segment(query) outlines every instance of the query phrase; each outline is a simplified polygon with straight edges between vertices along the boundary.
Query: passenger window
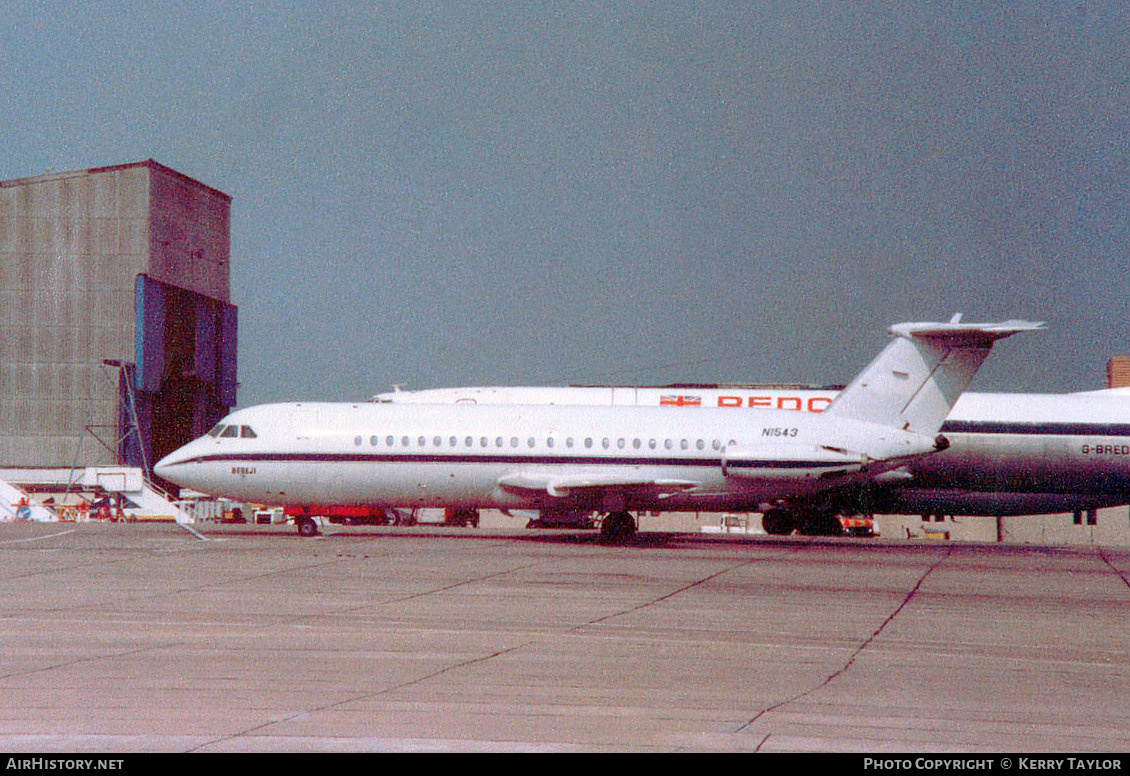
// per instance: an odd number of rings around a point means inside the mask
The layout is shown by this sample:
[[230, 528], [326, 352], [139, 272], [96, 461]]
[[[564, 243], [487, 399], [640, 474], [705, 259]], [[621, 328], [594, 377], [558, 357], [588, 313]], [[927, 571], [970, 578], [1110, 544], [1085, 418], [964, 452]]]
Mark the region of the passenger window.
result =
[[689, 449], [689, 443], [687, 439], [681, 439], [680, 442], [680, 449], [685, 450]]
[[354, 438], [354, 442], [355, 446], [361, 446], [363, 441], [362, 437], [361, 436], [357, 436]]
[[465, 446], [469, 448], [473, 446], [473, 438], [469, 436], [465, 438]]
[[395, 445], [395, 440], [394, 436], [390, 435], [386, 437], [386, 442], [387, 446], [391, 447]]
[[370, 445], [374, 447], [378, 446], [378, 437], [374, 435], [370, 437]]
[[437, 436], [433, 438], [433, 445], [438, 448], [442, 446], [442, 438], [438, 436]]
[[551, 437], [547, 439], [547, 447], [552, 448], [554, 447], [554, 439]]
[[586, 437], [584, 441], [584, 444], [585, 448], [591, 448], [593, 444], [593, 439], [590, 437]]
[[502, 448], [504, 445], [504, 439], [501, 437], [497, 437], [495, 441], [497, 449], [498, 448]]
[[633, 441], [633, 448], [638, 450], [641, 446], [641, 440], [638, 438], [634, 438]]
[[673, 448], [673, 441], [669, 438], [664, 440], [664, 445], [665, 449], [669, 450]]
[[510, 447], [513, 448], [517, 448], [519, 445], [519, 439], [516, 437], [511, 437], [510, 442]]
[[703, 450], [705, 445], [704, 444], [704, 440], [700, 439], [698, 439], [696, 443], [696, 449], [701, 450]]
[[528, 447], [532, 449], [534, 448], [536, 443], [534, 437], [529, 437], [527, 441]]
[[403, 436], [401, 439], [401, 443], [403, 447], [408, 447], [410, 444], [410, 438], [407, 436]]

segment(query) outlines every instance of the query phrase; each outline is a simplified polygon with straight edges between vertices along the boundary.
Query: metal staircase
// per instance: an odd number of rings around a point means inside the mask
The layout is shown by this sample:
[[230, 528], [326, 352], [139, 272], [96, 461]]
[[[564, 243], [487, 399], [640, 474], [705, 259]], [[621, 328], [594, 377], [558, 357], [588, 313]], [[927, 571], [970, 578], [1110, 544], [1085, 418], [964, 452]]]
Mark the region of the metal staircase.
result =
[[40, 522], [49, 522], [57, 520], [56, 514], [50, 509], [42, 505], [33, 503], [27, 493], [18, 487], [0, 478], [0, 520], [10, 521], [15, 520], [30, 520]]
[[42, 504], [34, 504], [24, 488], [61, 496], [78, 492], [85, 494], [93, 501], [108, 497], [120, 504], [122, 512], [127, 519], [158, 520], [174, 520], [181, 524], [193, 521], [191, 515], [174, 501], [172, 496], [146, 480], [140, 467], [100, 466], [81, 469], [0, 469], [0, 520], [17, 520], [56, 521], [65, 518], [72, 510], [64, 509], [61, 517], [56, 510]]

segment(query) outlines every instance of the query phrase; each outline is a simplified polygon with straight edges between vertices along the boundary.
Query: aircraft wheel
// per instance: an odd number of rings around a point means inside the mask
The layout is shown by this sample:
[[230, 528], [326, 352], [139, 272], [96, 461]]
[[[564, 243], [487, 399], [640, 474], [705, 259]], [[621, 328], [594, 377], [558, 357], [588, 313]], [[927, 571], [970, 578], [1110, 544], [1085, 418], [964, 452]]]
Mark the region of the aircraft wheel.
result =
[[763, 514], [762, 521], [762, 526], [766, 533], [770, 535], [788, 535], [792, 533], [795, 528], [795, 520], [792, 515], [783, 510], [772, 510]]
[[607, 515], [601, 523], [601, 535], [603, 539], [612, 542], [621, 542], [630, 539], [637, 530], [635, 522], [630, 513], [626, 512], [614, 512]]
[[308, 517], [298, 519], [297, 526], [299, 535], [303, 537], [312, 537], [318, 534], [317, 525], [314, 520]]
[[822, 535], [829, 536], [841, 536], [846, 535], [843, 526], [837, 514], [832, 513], [825, 513], [821, 518]]

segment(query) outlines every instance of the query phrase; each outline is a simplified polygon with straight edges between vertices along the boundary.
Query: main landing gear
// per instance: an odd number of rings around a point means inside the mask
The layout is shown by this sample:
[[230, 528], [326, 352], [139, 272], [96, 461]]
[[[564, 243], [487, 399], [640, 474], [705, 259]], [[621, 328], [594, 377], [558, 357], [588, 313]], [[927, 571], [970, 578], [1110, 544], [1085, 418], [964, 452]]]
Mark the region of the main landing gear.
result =
[[316, 522], [308, 515], [299, 515], [295, 519], [298, 532], [301, 537], [312, 537], [318, 535], [318, 528]]
[[636, 521], [628, 511], [615, 511], [608, 514], [601, 520], [600, 527], [601, 539], [610, 542], [623, 542], [633, 537], [637, 530]]
[[772, 509], [762, 515], [762, 527], [768, 535], [788, 535], [796, 531], [802, 535], [815, 536], [844, 536], [844, 527], [835, 511], [820, 509]]

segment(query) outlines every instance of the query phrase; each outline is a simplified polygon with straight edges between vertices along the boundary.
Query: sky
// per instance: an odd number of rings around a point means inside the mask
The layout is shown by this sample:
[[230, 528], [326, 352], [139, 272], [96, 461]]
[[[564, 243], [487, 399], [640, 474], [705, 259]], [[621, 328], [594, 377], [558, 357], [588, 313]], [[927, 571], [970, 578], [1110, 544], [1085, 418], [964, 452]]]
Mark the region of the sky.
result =
[[979, 390], [1053, 392], [1102, 388], [1109, 356], [1130, 353], [1127, 331], [1130, 254], [1130, 8], [1125, 2], [1020, 3], [542, 2], [15, 2], [0, 0], [1, 179], [152, 159], [231, 195], [231, 296], [239, 311], [239, 402], [361, 399], [390, 388], [506, 384], [741, 382], [845, 383], [884, 346], [887, 326], [900, 320], [1047, 320], [1048, 330], [1001, 342], [972, 385]]

